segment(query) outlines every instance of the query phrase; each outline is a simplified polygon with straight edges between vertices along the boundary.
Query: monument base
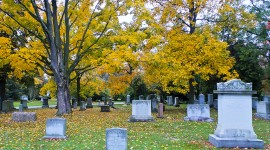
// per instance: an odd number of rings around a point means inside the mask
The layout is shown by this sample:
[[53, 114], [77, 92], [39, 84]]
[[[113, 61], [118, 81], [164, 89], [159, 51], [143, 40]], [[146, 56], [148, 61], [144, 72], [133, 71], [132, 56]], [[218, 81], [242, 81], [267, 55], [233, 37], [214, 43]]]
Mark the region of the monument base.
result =
[[270, 114], [258, 113], [257, 114], [256, 112], [255, 117], [264, 119], [269, 120], [270, 120]]
[[191, 116], [193, 117], [184, 117], [184, 121], [190, 121], [205, 122], [212, 122], [215, 120], [213, 118], [205, 117], [195, 116]]
[[129, 122], [154, 122], [155, 121], [153, 117], [151, 116], [136, 116], [132, 115], [129, 120]]
[[246, 139], [228, 138], [222, 138], [215, 136], [217, 135], [211, 134], [209, 136], [209, 142], [213, 144], [215, 147], [220, 148], [237, 148], [235, 147], [242, 148], [254, 148], [263, 149], [264, 147], [264, 142], [262, 140], [256, 139]]
[[110, 106], [108, 105], [101, 105], [101, 112], [110, 112]]
[[67, 139], [67, 136], [46, 136], [46, 135], [42, 138], [45, 139]]
[[86, 108], [93, 108], [93, 105], [87, 105]]
[[42, 108], [49, 108], [49, 105], [42, 105]]

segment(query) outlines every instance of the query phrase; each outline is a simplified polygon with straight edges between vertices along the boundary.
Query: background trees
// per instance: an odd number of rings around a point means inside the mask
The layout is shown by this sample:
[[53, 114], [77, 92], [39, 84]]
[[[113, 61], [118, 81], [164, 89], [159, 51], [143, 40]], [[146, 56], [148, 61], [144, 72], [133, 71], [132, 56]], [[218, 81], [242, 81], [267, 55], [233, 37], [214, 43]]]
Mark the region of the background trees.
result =
[[[256, 89], [260, 90], [263, 75], [261, 65], [267, 68], [269, 55], [269, 36], [265, 24], [269, 12], [266, 8], [270, 3], [253, 1], [249, 8], [240, 0], [229, 0], [225, 1], [207, 0], [199, 0], [162, 1], [156, 0], [143, 1], [121, 0], [69, 1], [59, 2], [55, 0], [49, 1], [22, 1], [4, 0], [0, 8], [1, 12], [1, 35], [0, 46], [2, 75], [1, 80], [11, 72], [19, 78], [24, 79], [30, 77], [28, 81], [39, 75], [46, 74], [52, 76], [56, 84], [56, 97], [58, 101], [58, 116], [71, 112], [70, 103], [70, 92], [80, 100], [96, 93], [105, 93], [109, 96], [120, 95], [128, 91], [137, 91], [135, 95], [140, 95], [138, 91], [155, 92], [162, 94], [175, 92], [176, 93], [189, 94], [190, 103], [192, 103], [196, 92], [211, 92], [216, 82], [233, 78], [238, 76], [246, 82], [253, 82]], [[132, 15], [131, 21], [118, 22], [121, 15]], [[136, 87], [136, 83], [144, 83]], [[49, 89], [45, 87], [41, 90]]]

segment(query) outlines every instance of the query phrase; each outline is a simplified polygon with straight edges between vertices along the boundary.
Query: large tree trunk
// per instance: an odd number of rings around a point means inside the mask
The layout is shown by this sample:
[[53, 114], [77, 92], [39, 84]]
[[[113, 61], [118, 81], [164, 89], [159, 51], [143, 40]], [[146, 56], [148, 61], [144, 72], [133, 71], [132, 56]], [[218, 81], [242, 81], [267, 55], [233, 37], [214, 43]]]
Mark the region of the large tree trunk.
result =
[[77, 99], [78, 105], [81, 105], [81, 103], [80, 90], [81, 90], [80, 83], [81, 78], [79, 74], [77, 78]]
[[188, 96], [189, 102], [187, 103], [192, 104], [194, 103], [195, 89], [194, 85], [191, 83], [194, 82], [194, 79], [190, 79], [189, 82], [189, 91]]
[[6, 74], [5, 73], [1, 73], [0, 76], [0, 111], [2, 111], [2, 104], [3, 102], [6, 98], [5, 94], [6, 80]]
[[58, 110], [56, 115], [58, 116], [62, 116], [62, 115], [71, 113], [72, 111], [70, 101], [70, 92], [68, 84], [57, 84], [57, 100]]

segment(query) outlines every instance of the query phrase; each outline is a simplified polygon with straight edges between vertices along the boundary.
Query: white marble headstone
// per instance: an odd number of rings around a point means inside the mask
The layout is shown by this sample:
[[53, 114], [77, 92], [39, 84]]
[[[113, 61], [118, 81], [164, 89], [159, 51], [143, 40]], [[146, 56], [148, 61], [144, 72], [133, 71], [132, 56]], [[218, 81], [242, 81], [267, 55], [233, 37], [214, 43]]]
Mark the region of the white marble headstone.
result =
[[234, 79], [226, 82], [217, 83], [217, 90], [214, 91], [214, 93], [218, 94], [218, 122], [217, 127], [214, 133], [209, 135], [209, 141], [217, 147], [233, 148], [235, 147], [244, 148], [242, 147], [255, 148], [263, 148], [264, 142], [258, 139], [253, 129], [252, 122], [252, 94], [255, 94], [256, 92], [252, 90], [252, 83], [245, 83], [238, 79]]
[[127, 129], [123, 128], [110, 128], [106, 129], [106, 150], [127, 150]]
[[131, 123], [133, 121], [153, 121], [153, 117], [151, 115], [151, 100], [133, 100], [132, 103], [132, 116], [130, 118]]
[[51, 119], [47, 119], [46, 124], [46, 135], [42, 138], [47, 139], [65, 139], [67, 138], [66, 133], [66, 119], [62, 118], [49, 118]]

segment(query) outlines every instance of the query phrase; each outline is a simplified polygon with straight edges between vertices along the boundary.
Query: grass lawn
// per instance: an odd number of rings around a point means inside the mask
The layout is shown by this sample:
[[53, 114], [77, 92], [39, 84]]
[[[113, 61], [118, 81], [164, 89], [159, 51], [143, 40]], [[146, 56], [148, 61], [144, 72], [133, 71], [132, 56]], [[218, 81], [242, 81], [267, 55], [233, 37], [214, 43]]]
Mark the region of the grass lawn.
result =
[[[208, 135], [213, 134], [217, 123], [217, 110], [211, 110], [211, 115], [216, 121], [211, 123], [201, 122], [186, 122], [182, 120], [186, 115], [186, 110], [185, 105], [181, 105], [181, 108], [177, 108], [172, 106], [166, 106], [166, 110], [163, 115], [167, 118], [161, 119], [156, 118], [157, 114], [152, 114], [157, 122], [139, 122], [133, 123], [127, 122], [131, 113], [131, 106], [123, 106], [117, 105], [118, 109], [111, 109], [111, 112], [100, 112], [99, 106], [85, 111], [74, 110], [72, 114], [64, 116], [67, 120], [67, 133], [68, 139], [64, 140], [43, 140], [42, 138], [45, 134], [46, 119], [55, 117], [56, 109], [52, 109], [48, 108], [44, 109], [36, 109], [26, 110], [29, 112], [37, 112], [37, 121], [33, 122], [29, 122], [19, 123], [11, 121], [11, 113], [4, 114], [0, 114], [0, 149], [31, 149], [58, 150], [63, 149], [67, 150], [72, 149], [77, 150], [81, 149], [100, 150], [105, 150], [105, 132], [106, 128], [120, 127], [121, 128], [127, 128], [128, 134], [128, 149], [139, 150], [153, 150], [166, 149], [170, 150], [185, 149], [190, 149], [194, 150], [199, 149], [217, 149], [208, 142]], [[258, 138], [264, 140], [265, 144], [265, 149], [270, 149], [270, 122], [265, 120], [257, 119], [253, 118], [253, 126]]]
[[[29, 100], [27, 103], [28, 106], [42, 106], [42, 102], [39, 100]], [[52, 99], [48, 100], [49, 105], [56, 105], [57, 103], [56, 99]], [[20, 101], [15, 101], [14, 103], [14, 107], [19, 107], [20, 103]]]

